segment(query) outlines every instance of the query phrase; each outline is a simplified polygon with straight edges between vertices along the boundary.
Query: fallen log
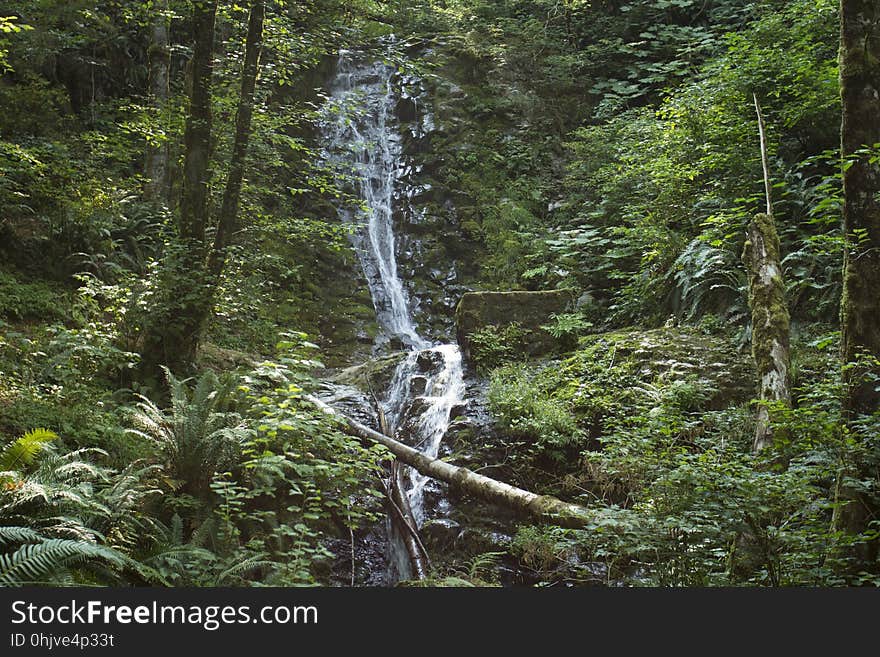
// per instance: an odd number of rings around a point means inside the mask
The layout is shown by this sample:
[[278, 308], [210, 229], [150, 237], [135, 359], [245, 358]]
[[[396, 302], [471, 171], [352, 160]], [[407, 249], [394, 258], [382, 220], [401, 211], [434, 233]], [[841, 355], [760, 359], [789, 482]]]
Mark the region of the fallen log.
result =
[[[391, 474], [386, 493], [393, 511], [392, 522], [396, 528], [406, 548], [414, 576], [419, 580], [423, 580], [427, 578], [429, 558], [418, 533], [418, 529], [404, 488], [403, 473], [399, 460], [395, 459], [391, 465]], [[392, 436], [383, 408], [375, 394], [370, 386], [370, 390], [378, 416], [381, 433], [386, 436]]]
[[419, 580], [426, 580], [429, 567], [428, 556], [419, 536], [411, 508], [405, 492], [403, 480], [403, 472], [398, 459], [392, 462], [391, 475], [391, 491], [390, 498], [392, 507], [395, 512], [396, 525], [407, 551], [415, 578]]
[[324, 402], [311, 396], [304, 397], [325, 412], [339, 419], [351, 434], [365, 440], [383, 445], [402, 462], [414, 468], [423, 475], [442, 481], [459, 490], [484, 500], [523, 512], [546, 522], [569, 528], [582, 528], [588, 525], [594, 517], [590, 510], [582, 506], [564, 502], [552, 496], [540, 495], [476, 473], [469, 470], [426, 455], [415, 449], [368, 427], [340, 413]]

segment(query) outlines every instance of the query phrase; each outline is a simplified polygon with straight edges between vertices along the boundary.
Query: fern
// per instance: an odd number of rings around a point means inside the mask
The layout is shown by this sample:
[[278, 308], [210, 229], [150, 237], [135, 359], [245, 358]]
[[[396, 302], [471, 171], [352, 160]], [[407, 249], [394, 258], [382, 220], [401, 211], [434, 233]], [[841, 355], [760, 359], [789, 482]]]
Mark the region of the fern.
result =
[[80, 564], [94, 560], [103, 560], [115, 566], [123, 566], [127, 561], [122, 555], [110, 548], [78, 540], [60, 539], [47, 539], [37, 543], [26, 543], [10, 554], [0, 554], [0, 585], [11, 586], [21, 586], [31, 584], [52, 584], [55, 576], [70, 566]]
[[701, 239], [693, 239], [676, 260], [670, 277], [674, 289], [673, 307], [679, 315], [688, 320], [692, 320], [707, 312], [719, 312], [732, 322], [745, 318], [747, 305], [745, 277], [741, 267], [729, 252], [713, 246]]
[[108, 545], [109, 539], [128, 548], [134, 541], [125, 537], [139, 535], [138, 508], [145, 497], [156, 491], [149, 483], [149, 475], [156, 468], [136, 461], [117, 476], [110, 470], [92, 463], [89, 458], [106, 454], [100, 449], [80, 449], [62, 455], [47, 447], [55, 435], [44, 430], [34, 430], [3, 450], [3, 457], [10, 457], [3, 465], [19, 468], [0, 473], [0, 477], [13, 477], [14, 485], [7, 486], [0, 497], [0, 585], [50, 584], [57, 585], [76, 584], [80, 575], [70, 567], [87, 567], [92, 571], [88, 581], [115, 581], [119, 569], [125, 568], [138, 574], [147, 583], [166, 583], [161, 574]]
[[0, 526], [0, 546], [4, 546], [12, 544], [33, 543], [41, 541], [43, 537], [40, 533], [28, 527], [12, 526]]
[[506, 554], [503, 552], [491, 551], [489, 552], [481, 553], [472, 558], [468, 565], [468, 578], [473, 581], [482, 579], [484, 572], [487, 573], [497, 566], [499, 559]]
[[200, 377], [191, 392], [187, 380], [179, 380], [166, 370], [166, 374], [171, 392], [170, 409], [162, 410], [151, 400], [141, 395], [133, 417], [134, 427], [126, 431], [152, 443], [163, 455], [170, 474], [180, 480], [194, 493], [205, 493], [214, 474], [233, 466], [240, 457], [243, 443], [251, 434], [240, 415], [230, 410], [236, 385], [233, 379], [220, 380], [210, 371]]
[[277, 565], [270, 560], [266, 559], [264, 555], [260, 554], [242, 557], [238, 556], [234, 557], [231, 564], [225, 567], [222, 571], [218, 573], [213, 584], [215, 586], [228, 586], [235, 582], [240, 581], [243, 574], [260, 568], [270, 568]]
[[19, 438], [7, 445], [0, 454], [0, 471], [20, 471], [33, 463], [36, 458], [50, 443], [58, 438], [57, 434], [50, 430], [43, 428], [36, 428], [27, 432]]

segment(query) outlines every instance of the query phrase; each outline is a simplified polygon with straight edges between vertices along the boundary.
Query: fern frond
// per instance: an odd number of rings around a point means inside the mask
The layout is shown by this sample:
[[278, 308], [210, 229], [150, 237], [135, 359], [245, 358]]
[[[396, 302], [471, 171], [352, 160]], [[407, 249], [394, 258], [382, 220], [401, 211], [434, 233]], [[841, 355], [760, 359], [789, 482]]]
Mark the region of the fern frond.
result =
[[215, 581], [215, 585], [220, 586], [224, 585], [230, 579], [261, 567], [271, 567], [275, 565], [272, 561], [267, 559], [265, 555], [257, 554], [240, 560], [227, 567], [218, 574]]
[[13, 553], [0, 555], [0, 585], [19, 586], [30, 584], [53, 584], [52, 577], [69, 566], [87, 562], [91, 560], [102, 560], [117, 566], [125, 565], [126, 560], [113, 549], [98, 545], [81, 541], [64, 539], [49, 539], [42, 542], [23, 545]]
[[0, 545], [6, 545], [28, 543], [34, 543], [42, 541], [44, 537], [38, 532], [28, 527], [12, 526], [0, 526]]
[[32, 463], [35, 459], [50, 443], [58, 438], [57, 434], [49, 429], [41, 428], [36, 428], [27, 432], [4, 448], [0, 455], [0, 471], [19, 471]]

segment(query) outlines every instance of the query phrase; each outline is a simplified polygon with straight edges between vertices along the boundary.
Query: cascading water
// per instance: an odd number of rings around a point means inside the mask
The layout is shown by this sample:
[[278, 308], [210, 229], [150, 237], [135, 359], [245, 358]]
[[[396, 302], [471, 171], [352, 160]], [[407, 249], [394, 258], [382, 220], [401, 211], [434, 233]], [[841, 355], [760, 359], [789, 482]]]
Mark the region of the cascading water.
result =
[[[454, 408], [462, 403], [465, 390], [461, 354], [456, 344], [435, 344], [418, 333], [404, 285], [398, 274], [394, 221], [395, 200], [400, 173], [405, 167], [400, 134], [394, 112], [397, 97], [393, 83], [395, 68], [384, 63], [361, 59], [344, 50], [340, 55], [325, 112], [324, 131], [327, 159], [340, 174], [340, 179], [351, 181], [364, 207], [358, 210], [340, 208], [341, 219], [355, 226], [352, 239], [368, 281], [378, 320], [384, 332], [383, 343], [395, 338], [410, 350], [397, 367], [384, 397], [383, 410], [390, 431], [432, 457], [437, 456]], [[421, 526], [425, 518], [424, 495], [427, 478], [407, 467], [406, 492], [416, 523]], [[393, 558], [400, 578], [408, 578], [411, 574], [399, 551]]]
[[358, 224], [358, 230], [353, 234], [354, 244], [366, 275], [380, 324], [391, 337], [398, 337], [411, 347], [422, 348], [430, 346], [416, 331], [403, 285], [398, 275], [393, 222], [395, 187], [402, 158], [400, 136], [394, 125], [395, 96], [392, 83], [393, 68], [382, 62], [356, 64], [347, 51], [340, 54], [335, 78], [331, 86], [331, 99], [328, 105], [329, 115], [336, 119], [326, 122], [327, 150], [338, 171], [352, 177], [359, 196], [365, 203], [365, 209], [356, 211], [343, 207], [338, 211], [345, 222]]

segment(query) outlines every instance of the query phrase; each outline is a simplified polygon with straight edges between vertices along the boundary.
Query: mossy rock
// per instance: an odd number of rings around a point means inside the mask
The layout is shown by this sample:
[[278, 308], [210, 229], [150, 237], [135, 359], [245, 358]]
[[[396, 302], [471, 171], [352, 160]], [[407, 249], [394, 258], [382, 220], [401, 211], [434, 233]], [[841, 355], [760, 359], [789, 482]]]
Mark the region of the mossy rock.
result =
[[470, 359], [470, 335], [488, 327], [502, 327], [516, 324], [530, 334], [525, 346], [527, 352], [531, 357], [555, 350], [558, 341], [541, 327], [551, 322], [551, 316], [565, 312], [573, 300], [573, 292], [566, 290], [552, 290], [548, 291], [518, 291], [470, 292], [463, 295], [457, 307], [455, 315], [456, 336], [464, 357]]
[[386, 356], [369, 360], [362, 364], [346, 368], [332, 377], [331, 382], [353, 386], [365, 392], [383, 393], [388, 387], [395, 370], [400, 361], [405, 358], [408, 352], [400, 351]]
[[748, 401], [756, 395], [756, 377], [749, 354], [737, 350], [730, 335], [705, 334], [695, 327], [664, 327], [650, 330], [640, 329], [622, 330], [580, 338], [579, 351], [599, 347], [603, 351], [614, 352], [616, 360], [628, 360], [635, 366], [637, 375], [643, 380], [650, 381], [658, 377], [674, 380], [696, 379], [704, 382], [711, 391], [710, 407]]
[[198, 364], [200, 368], [212, 369], [216, 371], [226, 371], [235, 369], [239, 367], [252, 367], [261, 360], [260, 356], [233, 349], [225, 348], [209, 342], [200, 345], [197, 356]]

